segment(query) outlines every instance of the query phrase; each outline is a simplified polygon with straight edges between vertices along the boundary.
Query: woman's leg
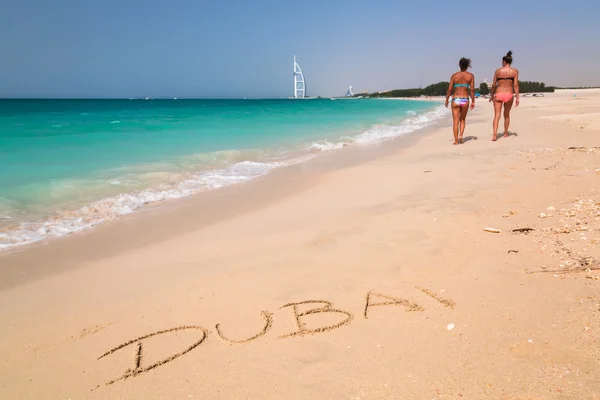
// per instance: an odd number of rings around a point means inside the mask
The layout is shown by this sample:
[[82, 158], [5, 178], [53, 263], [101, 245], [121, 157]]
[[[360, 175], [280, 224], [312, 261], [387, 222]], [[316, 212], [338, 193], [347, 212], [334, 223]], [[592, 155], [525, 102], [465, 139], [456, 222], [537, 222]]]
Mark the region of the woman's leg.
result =
[[469, 106], [469, 104], [467, 104], [460, 107], [460, 129], [459, 142], [463, 144], [463, 137], [466, 125], [466, 118]]
[[496, 141], [497, 139], [498, 124], [499, 124], [500, 115], [502, 107], [502, 102], [495, 99], [494, 99], [493, 103], [494, 107], [494, 111], [493, 130], [493, 136], [492, 141]]
[[508, 131], [510, 123], [510, 111], [512, 107], [513, 103], [513, 102], [512, 98], [511, 100], [505, 103], [504, 104], [504, 137], [508, 137]]
[[458, 127], [460, 117], [461, 107], [456, 104], [453, 101], [452, 105], [453, 125], [453, 130], [454, 138], [455, 140], [453, 144], [455, 145], [459, 144], [458, 140], [458, 136], [459, 126]]

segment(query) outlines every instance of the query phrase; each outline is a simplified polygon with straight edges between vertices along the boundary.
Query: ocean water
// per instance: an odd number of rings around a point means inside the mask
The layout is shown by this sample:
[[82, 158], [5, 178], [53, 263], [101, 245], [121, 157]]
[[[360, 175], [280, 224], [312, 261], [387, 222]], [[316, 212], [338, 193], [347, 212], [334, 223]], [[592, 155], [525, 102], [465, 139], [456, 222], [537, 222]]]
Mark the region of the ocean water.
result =
[[146, 204], [176, 198], [241, 182], [263, 175], [276, 168], [306, 161], [323, 151], [330, 151], [347, 145], [371, 142], [405, 135], [429, 125], [442, 115], [439, 104], [428, 102], [367, 99], [332, 99], [287, 100], [0, 100], [0, 250], [89, 228], [132, 212]]

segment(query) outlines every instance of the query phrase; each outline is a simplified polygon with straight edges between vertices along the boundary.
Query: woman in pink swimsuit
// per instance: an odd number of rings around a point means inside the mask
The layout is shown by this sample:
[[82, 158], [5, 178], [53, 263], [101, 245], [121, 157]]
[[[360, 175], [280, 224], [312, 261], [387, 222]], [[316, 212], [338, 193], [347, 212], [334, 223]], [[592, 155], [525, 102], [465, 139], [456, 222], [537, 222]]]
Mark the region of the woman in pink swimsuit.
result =
[[496, 141], [499, 121], [503, 104], [504, 106], [504, 137], [508, 137], [508, 130], [510, 122], [510, 112], [514, 100], [515, 107], [519, 105], [519, 91], [518, 78], [519, 74], [518, 70], [511, 67], [512, 61], [512, 51], [509, 51], [502, 59], [502, 68], [496, 69], [493, 80], [490, 102], [493, 101], [494, 106], [493, 136], [492, 141]]

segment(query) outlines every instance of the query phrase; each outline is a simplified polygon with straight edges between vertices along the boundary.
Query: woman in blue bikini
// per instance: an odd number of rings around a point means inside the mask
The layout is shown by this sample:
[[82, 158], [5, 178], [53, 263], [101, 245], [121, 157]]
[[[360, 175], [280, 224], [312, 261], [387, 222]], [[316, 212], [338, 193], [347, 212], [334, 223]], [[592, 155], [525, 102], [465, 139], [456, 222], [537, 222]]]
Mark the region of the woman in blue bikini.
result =
[[461, 58], [459, 62], [460, 71], [455, 73], [451, 77], [446, 98], [445, 106], [448, 107], [450, 95], [452, 95], [453, 130], [455, 142], [452, 144], [457, 145], [463, 142], [463, 137], [466, 124], [466, 117], [469, 107], [469, 93], [471, 98], [471, 102], [470, 109], [472, 110], [475, 106], [474, 75], [466, 70], [471, 67], [471, 60], [466, 58]]

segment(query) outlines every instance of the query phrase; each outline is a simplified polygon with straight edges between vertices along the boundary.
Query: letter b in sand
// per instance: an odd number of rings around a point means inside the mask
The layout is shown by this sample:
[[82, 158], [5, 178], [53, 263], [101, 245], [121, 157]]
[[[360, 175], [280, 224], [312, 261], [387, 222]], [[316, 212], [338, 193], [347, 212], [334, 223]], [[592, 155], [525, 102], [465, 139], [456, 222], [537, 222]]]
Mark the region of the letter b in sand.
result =
[[[280, 308], [293, 307], [294, 315], [298, 330], [294, 332], [280, 336], [281, 338], [319, 333], [329, 331], [350, 323], [354, 317], [348, 312], [343, 310], [332, 308], [332, 302], [320, 300], [308, 300], [300, 302], [286, 304]], [[331, 325], [324, 326], [314, 329], [308, 329], [304, 320], [306, 316], [323, 313], [335, 313], [344, 315], [345, 317], [341, 322]], [[301, 313], [297, 307], [304, 304], [318, 304], [323, 305], [320, 307], [312, 308], [302, 312]]]

